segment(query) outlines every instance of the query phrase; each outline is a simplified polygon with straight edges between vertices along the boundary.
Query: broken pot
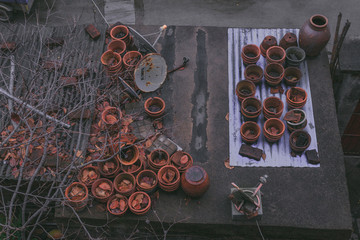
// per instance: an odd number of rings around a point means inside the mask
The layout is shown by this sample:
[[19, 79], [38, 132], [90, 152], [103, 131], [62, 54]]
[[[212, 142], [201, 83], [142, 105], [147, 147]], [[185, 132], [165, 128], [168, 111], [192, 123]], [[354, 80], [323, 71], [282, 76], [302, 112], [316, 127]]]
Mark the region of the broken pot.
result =
[[243, 62], [244, 65], [256, 64], [260, 57], [260, 50], [258, 46], [254, 44], [249, 44], [244, 46], [243, 46], [242, 50], [241, 55]]
[[288, 32], [287, 32], [280, 41], [279, 46], [281, 46], [285, 51], [288, 48], [293, 46], [296, 47], [298, 46], [297, 42], [297, 38], [296, 34]]
[[170, 192], [177, 190], [180, 186], [180, 173], [178, 169], [174, 166], [170, 165], [164, 165], [159, 171], [157, 175], [159, 183], [160, 188], [165, 191]]
[[265, 72], [264, 70], [265, 75], [265, 79], [267, 84], [271, 86], [275, 86], [280, 84], [284, 76], [284, 72], [285, 72], [284, 68], [281, 64], [275, 63], [269, 63], [265, 68]]
[[121, 216], [125, 214], [128, 209], [128, 199], [124, 196], [120, 194], [115, 194], [108, 199], [107, 204], [107, 208], [108, 212], [116, 216]]
[[116, 155], [116, 159], [123, 165], [127, 165], [126, 166], [134, 164], [138, 159], [139, 157], [139, 150], [137, 146], [133, 144], [134, 145], [127, 145], [121, 148], [119, 153]]
[[112, 178], [116, 176], [120, 171], [120, 163], [115, 159], [111, 159], [103, 162], [99, 162], [98, 165], [98, 169], [101, 175], [107, 178]]
[[280, 119], [276, 118], [271, 118], [267, 120], [266, 120], [264, 124], [263, 132], [265, 137], [268, 142], [273, 143], [278, 141], [283, 135], [285, 130], [285, 126], [283, 122]]
[[73, 182], [72, 184], [68, 186], [65, 190], [65, 197], [67, 202], [74, 210], [79, 211], [83, 210], [86, 206], [88, 201], [88, 190], [87, 186], [83, 183], [79, 182]]
[[170, 158], [168, 153], [167, 152], [167, 151], [160, 149], [154, 149], [150, 154], [148, 159], [149, 161], [149, 168], [155, 171], [156, 172], [158, 172], [160, 168], [164, 166], [169, 164], [169, 162]]
[[258, 124], [255, 122], [254, 122], [249, 121], [242, 124], [240, 130], [241, 137], [244, 142], [250, 144], [257, 142], [261, 132], [261, 130]]
[[268, 64], [273, 63], [277, 63], [283, 65], [285, 62], [286, 53], [284, 49], [282, 47], [278, 46], [273, 46], [268, 49], [266, 53], [266, 61]]
[[286, 101], [288, 105], [289, 108], [302, 108], [305, 104], [307, 100], [307, 94], [305, 90], [299, 87], [293, 87], [286, 91]]
[[241, 113], [243, 116], [245, 121], [257, 121], [259, 114], [260, 116], [261, 110], [261, 101], [258, 99], [254, 97], [249, 97], [244, 99], [241, 105]]
[[254, 96], [256, 91], [256, 87], [254, 83], [250, 81], [246, 80], [241, 80], [236, 86], [236, 94], [240, 103], [246, 98], [248, 97], [252, 97]]
[[117, 192], [122, 195], [126, 196], [130, 196], [131, 194], [135, 192], [136, 184], [135, 176], [130, 173], [119, 173], [115, 178], [113, 182], [114, 187], [116, 192]]
[[158, 97], [152, 97], [154, 98], [149, 98], [145, 101], [144, 106], [145, 112], [151, 117], [156, 118], [160, 117], [164, 114], [165, 110], [165, 102], [162, 98]]
[[147, 169], [142, 171], [137, 175], [136, 180], [136, 186], [137, 190], [146, 192], [147, 194], [153, 193], [157, 186], [158, 182], [157, 175], [154, 171]]
[[254, 83], [255, 84], [261, 83], [263, 76], [264, 76], [263, 69], [259, 66], [255, 64], [250, 64], [252, 65], [248, 65], [245, 69], [244, 74], [245, 79]]
[[288, 47], [290, 48], [286, 49], [286, 62], [287, 66], [299, 67], [301, 63], [305, 60], [306, 56], [305, 51], [302, 49], [298, 47]]
[[284, 76], [284, 77], [286, 85], [290, 86], [294, 86], [300, 81], [302, 77], [302, 73], [300, 69], [296, 67], [288, 67], [285, 69]]
[[183, 151], [176, 151], [170, 158], [170, 160], [171, 164], [175, 166], [181, 173], [185, 171], [186, 169], [190, 168], [193, 164], [193, 160], [190, 154], [187, 153]]
[[94, 182], [92, 186], [91, 191], [95, 199], [100, 202], [107, 202], [107, 201], [112, 194], [114, 193], [114, 189], [112, 181], [108, 179], [104, 178], [100, 178]]
[[149, 210], [151, 206], [151, 199], [147, 193], [139, 191], [134, 193], [129, 197], [129, 201], [128, 202], [130, 211], [137, 215], [142, 215], [146, 214]]
[[198, 198], [200, 197], [208, 190], [210, 182], [209, 183], [209, 178], [207, 173], [202, 167], [198, 166], [192, 166], [192, 167], [186, 170], [181, 176], [181, 186], [186, 195], [194, 198]]
[[92, 183], [98, 179], [100, 178], [100, 172], [99, 172], [97, 167], [89, 165], [80, 169], [79, 173], [77, 177], [79, 181], [80, 182], [84, 183], [87, 187], [91, 187]]
[[292, 132], [295, 130], [300, 130], [304, 129], [307, 125], [307, 117], [305, 111], [304, 111], [301, 109], [292, 109], [285, 115], [284, 120], [286, 121], [288, 130], [291, 132]]
[[264, 58], [266, 58], [266, 52], [269, 48], [273, 46], [277, 46], [277, 39], [273, 36], [269, 35], [265, 37], [262, 42], [260, 46], [261, 53]]
[[101, 114], [101, 120], [108, 126], [116, 125], [120, 120], [122, 118], [122, 114], [121, 110], [115, 107], [107, 106], [103, 111]]
[[126, 47], [126, 43], [124, 41], [120, 40], [113, 40], [108, 44], [107, 49], [108, 50], [110, 50], [119, 54], [122, 56], [124, 53], [125, 55]]
[[306, 131], [300, 130], [296, 130], [290, 134], [289, 140], [290, 146], [293, 152], [300, 155], [308, 148], [311, 142], [311, 137]]
[[283, 112], [284, 106], [283, 102], [279, 98], [271, 96], [273, 97], [271, 97], [266, 98], [263, 102], [263, 114], [266, 119], [275, 118], [280, 118]]

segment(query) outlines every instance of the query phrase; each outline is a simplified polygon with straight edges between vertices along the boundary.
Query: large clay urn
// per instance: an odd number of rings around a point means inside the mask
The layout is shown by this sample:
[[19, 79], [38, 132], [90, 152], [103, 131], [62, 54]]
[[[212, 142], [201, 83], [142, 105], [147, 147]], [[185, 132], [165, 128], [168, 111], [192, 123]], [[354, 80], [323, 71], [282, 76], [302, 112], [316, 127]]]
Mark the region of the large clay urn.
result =
[[299, 35], [299, 44], [301, 48], [305, 51], [307, 56], [314, 57], [320, 54], [321, 50], [325, 47], [328, 42], [330, 38], [330, 31], [328, 27], [328, 20], [324, 15], [316, 14], [311, 17], [308, 21], [306, 21], [300, 30]]

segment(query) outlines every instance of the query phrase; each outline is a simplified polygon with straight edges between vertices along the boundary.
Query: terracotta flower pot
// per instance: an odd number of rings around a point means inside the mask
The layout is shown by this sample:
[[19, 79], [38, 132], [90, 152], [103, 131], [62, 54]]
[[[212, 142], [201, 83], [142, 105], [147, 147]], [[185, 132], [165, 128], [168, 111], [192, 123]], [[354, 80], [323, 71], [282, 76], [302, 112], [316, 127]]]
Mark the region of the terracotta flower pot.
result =
[[143, 215], [147, 213], [150, 209], [151, 205], [151, 199], [147, 193], [143, 192], [139, 191], [141, 192], [136, 192], [131, 195], [128, 202], [130, 211], [137, 215]]
[[261, 132], [261, 130], [258, 124], [254, 122], [249, 121], [242, 124], [240, 130], [241, 137], [244, 142], [250, 144], [257, 142]]
[[299, 67], [301, 63], [305, 60], [306, 56], [306, 54], [304, 50], [298, 47], [290, 47], [286, 49], [286, 62], [287, 66]]
[[286, 91], [286, 102], [288, 103], [288, 107], [291, 108], [302, 108], [305, 104], [307, 100], [307, 94], [305, 90], [299, 87], [293, 87]]
[[241, 112], [246, 122], [247, 121], [256, 121], [261, 112], [261, 101], [258, 99], [254, 97], [248, 97], [243, 100], [241, 106]]
[[330, 31], [328, 27], [328, 20], [325, 16], [318, 14], [312, 16], [309, 20], [307, 20], [301, 28], [299, 34], [299, 44], [301, 48], [305, 51], [307, 56], [314, 57], [320, 54], [321, 50], [325, 47], [328, 42], [330, 38]]
[[254, 96], [256, 91], [256, 87], [254, 83], [250, 81], [246, 80], [241, 80], [236, 86], [236, 94], [238, 98], [238, 99], [241, 103], [245, 98], [249, 97], [253, 97]]
[[208, 190], [210, 182], [209, 183], [209, 178], [207, 173], [202, 167], [198, 166], [193, 166], [185, 171], [181, 176], [181, 186], [186, 195], [191, 197], [196, 198], [200, 197]]
[[254, 44], [250, 44], [243, 46], [241, 56], [243, 60], [244, 65], [256, 64], [260, 57], [260, 51], [259, 47]]
[[300, 154], [306, 150], [309, 146], [311, 142], [311, 137], [306, 131], [300, 130], [296, 130], [290, 134], [289, 140], [290, 146], [292, 150], [295, 154]]
[[96, 180], [100, 178], [100, 172], [99, 172], [97, 167], [89, 165], [80, 169], [78, 176], [77, 174], [78, 181], [84, 183], [87, 187], [91, 187], [92, 183], [96, 181]]
[[116, 176], [120, 171], [120, 166], [119, 162], [115, 159], [111, 159], [104, 162], [99, 162], [98, 165], [98, 169], [101, 175], [107, 178], [112, 178]]
[[168, 155], [167, 151], [160, 149], [154, 149], [150, 154], [148, 159], [149, 161], [149, 167], [156, 172], [162, 167], [169, 164], [170, 160], [169, 153]]
[[278, 46], [273, 46], [268, 49], [266, 53], [266, 59], [267, 63], [278, 63], [282, 65], [285, 63], [286, 52], [285, 51], [282, 47]]
[[136, 68], [135, 67], [140, 60], [141, 60], [142, 56], [140, 52], [136, 51], [130, 51], [126, 53], [123, 58], [123, 62], [125, 66], [126, 69], [132, 68]]
[[133, 45], [133, 39], [129, 32], [129, 30], [126, 26], [122, 25], [118, 25], [118, 26], [113, 27], [110, 32], [110, 35], [113, 40], [121, 40], [125, 42], [128, 48], [131, 48]]
[[120, 119], [122, 118], [122, 114], [121, 110], [115, 107], [107, 106], [103, 111], [101, 114], [101, 118], [104, 123], [109, 126], [115, 125], [119, 123]]
[[119, 173], [115, 178], [113, 182], [114, 187], [115, 191], [122, 195], [126, 196], [130, 196], [131, 194], [135, 192], [136, 184], [135, 176], [129, 173]]
[[277, 46], [277, 41], [275, 37], [270, 35], [268, 36], [266, 36], [262, 42], [260, 46], [261, 53], [263, 57], [266, 57], [266, 52], [269, 48], [273, 46]]
[[108, 199], [107, 204], [107, 208], [108, 212], [116, 216], [121, 216], [125, 214], [128, 209], [128, 199], [124, 196], [120, 194], [115, 194]]
[[107, 49], [108, 50], [118, 53], [119, 55], [123, 55], [121, 54], [125, 53], [126, 49], [126, 43], [124, 41], [120, 40], [113, 40], [108, 44]]
[[263, 102], [263, 112], [264, 116], [266, 119], [273, 118], [280, 118], [283, 112], [284, 106], [283, 102], [278, 98], [276, 97], [267, 97]]
[[139, 150], [137, 146], [135, 145], [129, 145], [131, 146], [126, 146], [120, 149], [120, 150], [119, 154], [116, 155], [116, 159], [123, 165], [131, 165], [135, 163], [138, 160], [139, 156]]
[[250, 64], [252, 65], [248, 65], [245, 69], [244, 74], [245, 79], [254, 83], [255, 84], [261, 83], [262, 79], [264, 75], [262, 68], [259, 66], [254, 64]]
[[65, 190], [65, 196], [67, 203], [77, 211], [81, 211], [82, 210], [86, 207], [88, 200], [88, 189], [86, 185], [80, 182], [73, 182], [72, 184], [68, 186]]
[[279, 46], [281, 46], [285, 51], [288, 48], [293, 46], [296, 47], [298, 46], [297, 42], [297, 38], [296, 34], [288, 32], [289, 33], [286, 33], [280, 41]]
[[187, 153], [183, 151], [176, 151], [170, 158], [170, 160], [171, 164], [175, 166], [179, 171], [179, 172], [183, 172], [187, 169], [191, 167], [193, 164], [193, 160], [190, 154]]
[[158, 183], [157, 175], [154, 171], [147, 169], [142, 171], [137, 175], [136, 180], [136, 185], [137, 190], [145, 192], [149, 194], [153, 192], [156, 188]]
[[266, 120], [264, 124], [263, 132], [265, 137], [268, 142], [272, 143], [276, 142], [281, 138], [284, 133], [285, 129], [285, 125], [284, 124], [280, 119], [276, 118], [271, 118], [267, 120]]
[[275, 86], [281, 83], [282, 80], [284, 76], [284, 72], [285, 72], [284, 68], [281, 64], [275, 63], [270, 63], [272, 64], [268, 64], [265, 68], [265, 79], [267, 84], [271, 86]]
[[290, 121], [286, 121], [288, 130], [291, 132], [293, 132], [295, 130], [300, 130], [304, 129], [307, 125], [307, 117], [305, 111], [304, 111], [301, 109], [293, 109], [288, 112], [288, 113], [290, 112], [294, 114], [300, 114], [300, 120], [298, 122]]
[[100, 202], [107, 202], [111, 195], [113, 195], [114, 191], [114, 189], [112, 181], [108, 179], [104, 178], [100, 178], [94, 182], [91, 188], [91, 191], [95, 199]]
[[108, 50], [102, 54], [101, 59], [102, 64], [106, 67], [107, 70], [114, 71], [118, 71], [122, 69], [122, 65], [123, 65], [121, 56], [117, 53], [110, 50]]
[[170, 165], [164, 165], [159, 171], [157, 175], [159, 183], [160, 188], [165, 191], [169, 192], [176, 191], [180, 186], [180, 173], [178, 169], [174, 166]]
[[124, 172], [133, 174], [135, 176], [141, 171], [144, 169], [144, 166], [142, 161], [138, 158], [138, 160], [134, 163], [131, 165], [122, 165], [121, 163], [121, 168]]
[[300, 81], [302, 77], [302, 73], [300, 69], [296, 67], [289, 67], [285, 69], [284, 77], [286, 85], [290, 86], [294, 86]]
[[164, 114], [165, 110], [165, 103], [163, 99], [159, 97], [152, 97], [154, 98], [149, 98], [145, 101], [144, 105], [145, 111], [150, 117], [156, 118], [160, 117]]

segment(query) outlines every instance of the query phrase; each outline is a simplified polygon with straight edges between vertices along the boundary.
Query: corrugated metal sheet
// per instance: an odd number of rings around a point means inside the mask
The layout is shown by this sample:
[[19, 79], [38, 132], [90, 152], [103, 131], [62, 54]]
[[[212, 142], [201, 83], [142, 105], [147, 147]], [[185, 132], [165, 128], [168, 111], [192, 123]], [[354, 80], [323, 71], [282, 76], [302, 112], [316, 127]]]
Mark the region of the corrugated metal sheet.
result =
[[[244, 121], [240, 111], [240, 105], [235, 92], [236, 85], [240, 80], [244, 79], [244, 71], [245, 67], [242, 63], [241, 54], [242, 45], [253, 44], [260, 45], [265, 36], [272, 35], [276, 37], [279, 42], [286, 32], [290, 32], [295, 33], [298, 37], [299, 29], [259, 29], [237, 28], [228, 28], [228, 65], [229, 87], [229, 133], [230, 163], [232, 166], [255, 167], [320, 167], [320, 164], [316, 165], [308, 164], [305, 155], [293, 157], [290, 154], [291, 150], [289, 144], [289, 133], [286, 128], [285, 133], [278, 143], [269, 144], [262, 133], [257, 143], [252, 146], [265, 150], [266, 160], [261, 159], [259, 162], [242, 156], [238, 154], [241, 145], [240, 126]], [[314, 149], [318, 150], [313, 110], [308, 71], [306, 61], [300, 65], [303, 76], [298, 86], [305, 89], [308, 94], [307, 102], [303, 108], [307, 115], [308, 120], [308, 124], [305, 129], [311, 136], [312, 140], [308, 149]], [[280, 98], [284, 104], [284, 111], [281, 120], [285, 114], [287, 109], [286, 97], [285, 94], [270, 94], [270, 87], [265, 84], [264, 78], [262, 84], [257, 86], [256, 97], [262, 101], [269, 96], [275, 96]], [[264, 69], [267, 61], [261, 56], [257, 64]], [[264, 118], [262, 112], [257, 122], [263, 131]], [[289, 87], [282, 83], [282, 87], [286, 91]]]

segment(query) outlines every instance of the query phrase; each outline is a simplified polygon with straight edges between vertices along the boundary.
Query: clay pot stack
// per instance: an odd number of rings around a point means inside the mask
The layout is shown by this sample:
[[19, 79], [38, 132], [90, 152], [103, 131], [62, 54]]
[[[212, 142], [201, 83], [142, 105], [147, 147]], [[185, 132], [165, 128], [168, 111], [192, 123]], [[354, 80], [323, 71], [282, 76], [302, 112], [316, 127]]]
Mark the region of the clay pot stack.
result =
[[269, 63], [265, 68], [265, 79], [267, 84], [271, 86], [275, 86], [280, 84], [284, 76], [285, 71], [283, 66], [281, 64], [275, 63]]
[[277, 142], [283, 135], [285, 130], [285, 126], [283, 122], [280, 119], [276, 118], [271, 118], [265, 121], [263, 129], [264, 135], [267, 141], [271, 143]]
[[249, 97], [244, 99], [241, 105], [241, 113], [244, 117], [244, 120], [247, 121], [256, 121], [261, 112], [261, 101], [258, 99], [254, 97]]
[[139, 156], [139, 151], [136, 145], [131, 145], [129, 146], [124, 146], [120, 151], [120, 153], [115, 156], [116, 159], [123, 165], [129, 166], [127, 165], [132, 165], [138, 160]]
[[81, 211], [82, 210], [86, 207], [88, 200], [88, 190], [87, 186], [83, 183], [79, 182], [74, 182], [66, 188], [65, 192], [65, 196], [67, 203], [77, 211]]
[[284, 49], [282, 47], [278, 46], [273, 46], [268, 49], [266, 53], [266, 62], [269, 63], [277, 63], [283, 65], [285, 62], [286, 53]]
[[130, 196], [131, 194], [135, 192], [136, 184], [135, 176], [129, 173], [119, 173], [115, 178], [113, 182], [114, 187], [115, 191], [122, 195], [126, 196]]
[[170, 165], [165, 165], [165, 166], [161, 168], [157, 174], [160, 188], [165, 191], [170, 192], [177, 190], [180, 186], [180, 173], [178, 169], [174, 166]]
[[126, 50], [126, 43], [124, 41], [120, 40], [113, 40], [108, 44], [107, 49], [108, 50], [109, 50], [117, 53], [121, 55], [119, 56], [123, 56], [125, 54]]
[[115, 159], [110, 159], [104, 162], [99, 162], [98, 165], [98, 169], [100, 173], [103, 177], [110, 178], [112, 178], [116, 176], [120, 171], [120, 163]]
[[[285, 115], [284, 120], [286, 120], [288, 130], [291, 132], [295, 131], [296, 130], [300, 130], [304, 129], [307, 125], [307, 117], [305, 111], [304, 111], [301, 109], [292, 109]], [[298, 116], [298, 120], [295, 120], [297, 118], [295, 117], [293, 121], [286, 118], [287, 115], [295, 116], [297, 115]]]
[[240, 130], [241, 137], [244, 142], [250, 144], [257, 142], [261, 132], [261, 130], [258, 124], [254, 122], [249, 121], [242, 124]]
[[293, 46], [296, 47], [298, 46], [297, 41], [297, 36], [293, 33], [287, 32], [289, 33], [286, 33], [280, 41], [279, 46], [281, 46], [285, 51], [288, 48]]
[[154, 149], [150, 154], [148, 160], [149, 158], [148, 164], [149, 162], [149, 168], [156, 172], [158, 172], [160, 168], [164, 166], [169, 164], [170, 160], [169, 153], [168, 155], [167, 151], [160, 149]]
[[266, 36], [262, 42], [260, 46], [261, 54], [264, 57], [266, 57], [266, 52], [269, 48], [273, 46], [277, 46], [277, 41], [275, 37], [270, 35], [268, 36]]
[[244, 65], [256, 64], [258, 61], [260, 57], [260, 50], [258, 46], [254, 44], [247, 44], [249, 45], [245, 45], [242, 49], [241, 55], [243, 62]]
[[254, 64], [250, 64], [252, 65], [248, 65], [245, 69], [244, 74], [245, 79], [254, 83], [255, 84], [261, 83], [262, 79], [264, 75], [262, 68], [259, 66]]
[[305, 60], [306, 56], [305, 51], [302, 49], [298, 47], [290, 47], [286, 49], [286, 62], [287, 66], [299, 67], [300, 64]]
[[123, 60], [124, 67], [127, 69], [132, 69], [132, 71], [140, 60], [141, 60], [142, 56], [140, 52], [136, 51], [129, 51], [124, 55]]
[[186, 169], [190, 168], [193, 164], [193, 159], [190, 154], [187, 153], [183, 151], [176, 151], [170, 158], [170, 160], [171, 164], [177, 168], [181, 173], [185, 171]]
[[165, 110], [165, 103], [163, 99], [159, 97], [152, 97], [154, 98], [149, 98], [145, 101], [144, 106], [146, 114], [153, 118], [158, 118], [162, 116], [164, 114]]
[[136, 180], [136, 185], [137, 190], [142, 191], [147, 193], [151, 193], [156, 189], [158, 182], [157, 175], [154, 171], [147, 169], [142, 171], [137, 175]]
[[113, 27], [110, 32], [110, 35], [113, 40], [120, 40], [124, 41], [128, 49], [133, 47], [133, 37], [130, 35], [129, 30], [126, 26], [122, 25], [118, 25], [118, 26]]
[[123, 70], [123, 64], [122, 57], [117, 53], [110, 50], [104, 52], [101, 57], [101, 61], [104, 66], [106, 71], [109, 76], [116, 76], [121, 74]]
[[287, 67], [285, 70], [284, 77], [286, 85], [290, 86], [294, 86], [300, 81], [302, 77], [302, 73], [300, 69], [296, 67]]
[[238, 98], [238, 99], [241, 103], [245, 98], [249, 97], [253, 97], [254, 96], [256, 91], [256, 87], [254, 83], [250, 81], [246, 80], [243, 80], [239, 82], [236, 87], [236, 94]]
[[147, 213], [150, 209], [151, 205], [151, 199], [147, 193], [143, 192], [139, 191], [141, 192], [136, 192], [131, 195], [128, 202], [130, 211], [137, 215], [143, 215]]
[[185, 173], [181, 175], [181, 186], [184, 192], [189, 196], [195, 198], [201, 197], [208, 189], [209, 187], [209, 179], [208, 175], [204, 169], [202, 167], [198, 166], [193, 166], [185, 171]]
[[300, 130], [296, 130], [290, 134], [289, 140], [290, 146], [292, 150], [295, 154], [300, 154], [306, 150], [309, 146], [311, 142], [311, 137], [306, 131]]
[[305, 90], [299, 87], [291, 87], [286, 93], [286, 102], [288, 103], [288, 107], [291, 108], [302, 108], [305, 104], [307, 100], [307, 94]]
[[106, 178], [100, 178], [93, 183], [91, 189], [92, 194], [97, 201], [102, 202], [107, 202], [107, 201], [114, 192], [114, 187], [112, 181]]
[[263, 112], [264, 116], [266, 119], [275, 118], [280, 118], [283, 112], [284, 106], [283, 102], [278, 98], [276, 97], [267, 97], [263, 102]]
[[100, 178], [100, 173], [97, 167], [89, 165], [87, 166], [86, 166], [81, 169], [80, 169], [79, 173], [77, 177], [79, 181], [80, 182], [84, 184], [88, 187], [91, 187], [92, 183], [96, 181], [96, 180]]
[[116, 216], [121, 216], [125, 214], [128, 209], [129, 205], [128, 204], [128, 199], [124, 196], [119, 194], [115, 194], [108, 199], [107, 204], [107, 211]]

